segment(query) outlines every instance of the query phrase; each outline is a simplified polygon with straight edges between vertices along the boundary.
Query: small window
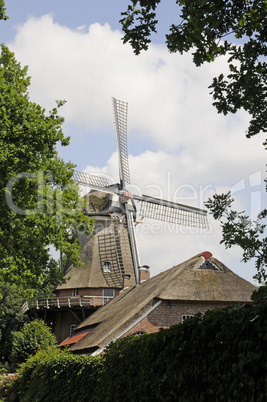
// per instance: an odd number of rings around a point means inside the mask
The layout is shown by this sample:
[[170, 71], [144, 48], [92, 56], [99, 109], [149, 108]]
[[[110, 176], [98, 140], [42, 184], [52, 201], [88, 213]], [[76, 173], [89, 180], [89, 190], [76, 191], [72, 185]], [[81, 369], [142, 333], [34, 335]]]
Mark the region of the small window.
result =
[[200, 265], [197, 269], [202, 270], [212, 270], [221, 271], [216, 265], [208, 260], [205, 261], [205, 262]]
[[74, 325], [70, 325], [70, 335], [71, 337], [74, 333], [75, 328], [76, 330], [77, 325], [73, 324]]
[[193, 317], [193, 315], [188, 315], [190, 314], [186, 315], [183, 315], [182, 318], [182, 322], [183, 322], [187, 319]]
[[103, 290], [104, 304], [106, 304], [109, 300], [110, 302], [110, 299], [114, 297], [115, 293], [114, 289], [110, 288], [104, 288]]
[[72, 296], [78, 296], [78, 288], [74, 288], [72, 291]]
[[114, 297], [114, 289], [110, 288], [104, 288], [103, 291], [103, 296], [106, 297]]
[[103, 268], [104, 272], [111, 272], [111, 263], [106, 261], [105, 263], [104, 261]]

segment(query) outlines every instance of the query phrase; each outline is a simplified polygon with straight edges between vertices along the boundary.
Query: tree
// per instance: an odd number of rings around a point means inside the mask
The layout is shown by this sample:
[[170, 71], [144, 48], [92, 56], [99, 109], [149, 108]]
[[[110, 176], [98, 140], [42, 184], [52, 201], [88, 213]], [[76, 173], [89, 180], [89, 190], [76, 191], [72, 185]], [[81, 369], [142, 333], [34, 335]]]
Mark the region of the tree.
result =
[[26, 361], [29, 357], [34, 355], [40, 350], [45, 350], [49, 348], [56, 348], [56, 340], [55, 336], [42, 320], [35, 320], [25, 325], [20, 331], [19, 331], [14, 334], [14, 338], [13, 343], [11, 357], [14, 364], [20, 364]]
[[[226, 2], [222, 0], [211, 1], [205, 0], [177, 0], [177, 4], [180, 8], [180, 20], [170, 26], [170, 33], [166, 35], [166, 43], [170, 52], [185, 52], [192, 51], [194, 63], [199, 66], [205, 62], [212, 62], [216, 57], [228, 55], [229, 72], [226, 78], [223, 73], [214, 78], [211, 87], [215, 106], [218, 112], [226, 114], [230, 112], [234, 113], [243, 108], [252, 116], [247, 133], [248, 137], [257, 134], [261, 131], [267, 132], [267, 102], [266, 98], [267, 86], [267, 65], [265, 59], [267, 52], [266, 40], [267, 36], [267, 4], [265, 0], [230, 0]], [[121, 21], [124, 34], [123, 43], [129, 42], [133, 48], [135, 54], [139, 54], [141, 50], [147, 50], [152, 32], [156, 32], [156, 7], [162, 0], [132, 0], [126, 11], [122, 13], [123, 17]]]
[[[227, 77], [222, 74], [214, 78], [210, 86], [217, 111], [226, 115], [230, 112], [234, 113], [243, 108], [250, 114], [251, 118], [247, 133], [247, 138], [261, 132], [267, 132], [267, 65], [266, 61], [267, 51], [266, 41], [267, 37], [267, 0], [231, 0], [227, 1], [189, 0], [178, 0], [177, 4], [180, 8], [180, 20], [170, 26], [170, 33], [166, 35], [166, 43], [170, 52], [185, 52], [192, 51], [194, 63], [199, 66], [206, 62], [211, 62], [220, 56], [227, 56], [229, 69]], [[205, 204], [216, 219], [220, 221], [222, 229], [222, 243], [228, 248], [238, 244], [243, 250], [243, 262], [255, 257], [257, 273], [254, 277], [261, 282], [267, 281], [267, 247], [266, 226], [264, 222], [267, 216], [267, 209], [262, 210], [256, 221], [252, 221], [242, 212], [238, 212], [231, 209], [232, 200], [231, 193], [216, 195]], [[156, 31], [156, 7], [162, 0], [132, 0], [126, 12], [121, 13], [125, 17], [120, 21], [125, 34], [123, 39], [124, 43], [129, 42], [137, 55], [143, 50], [148, 50], [151, 34]], [[263, 145], [267, 148], [267, 140]]]
[[66, 163], [58, 157], [56, 147], [59, 142], [63, 146], [69, 145], [69, 138], [65, 138], [62, 131], [63, 118], [58, 115], [58, 108], [65, 102], [57, 102], [57, 106], [50, 113], [46, 114], [44, 109], [29, 100], [28, 89], [30, 82], [26, 67], [22, 68], [8, 48], [2, 45], [2, 52], [0, 58], [0, 178], [1, 185], [0, 200], [0, 234], [1, 238], [0, 251], [0, 280], [4, 282], [13, 283], [17, 285], [19, 292], [28, 292], [28, 297], [45, 284], [51, 282], [56, 284], [61, 276], [57, 261], [51, 257], [49, 247], [52, 245], [68, 259], [79, 265], [80, 257], [80, 248], [77, 238], [77, 232], [82, 224], [83, 230], [90, 231], [92, 227], [92, 221], [82, 213], [82, 207], [77, 187], [72, 180], [74, 165], [70, 163]]
[[240, 246], [243, 250], [243, 254], [242, 261], [246, 262], [254, 258], [257, 272], [253, 277], [261, 283], [267, 282], [267, 275], [266, 271], [267, 267], [267, 247], [266, 224], [263, 223], [267, 216], [267, 209], [264, 209], [258, 216], [257, 220], [253, 221], [242, 212], [238, 212], [232, 209], [232, 204], [234, 200], [231, 196], [231, 192], [226, 193], [228, 194], [215, 195], [206, 202], [205, 205], [210, 211], [215, 219], [220, 221], [222, 229], [222, 238], [221, 243], [223, 243], [227, 249], [235, 245]]
[[7, 20], [8, 18], [5, 13], [6, 9], [5, 7], [5, 3], [4, 0], [0, 0], [0, 20]]
[[20, 330], [24, 324], [28, 320], [27, 316], [23, 316], [21, 310], [21, 306], [22, 304], [21, 299], [18, 295], [18, 291], [15, 285], [11, 285], [6, 283], [0, 283], [0, 346], [1, 354], [0, 352], [1, 363], [8, 362], [12, 347], [13, 336], [14, 332]]

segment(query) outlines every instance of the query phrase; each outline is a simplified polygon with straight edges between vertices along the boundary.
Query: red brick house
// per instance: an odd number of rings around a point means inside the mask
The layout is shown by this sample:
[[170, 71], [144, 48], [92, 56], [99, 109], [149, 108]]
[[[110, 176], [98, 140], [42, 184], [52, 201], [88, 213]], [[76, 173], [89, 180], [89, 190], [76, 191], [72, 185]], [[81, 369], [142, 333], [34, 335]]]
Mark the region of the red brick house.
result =
[[141, 283], [137, 285], [132, 285], [129, 278], [125, 278], [124, 289], [111, 301], [82, 322], [75, 330], [73, 335], [67, 338], [60, 346], [69, 345], [71, 352], [81, 354], [99, 354], [111, 341], [129, 334], [137, 334], [157, 331], [161, 328], [166, 328], [179, 323], [198, 312], [203, 313], [216, 307], [224, 307], [231, 304], [243, 304], [251, 301], [251, 296], [256, 287], [233, 272], [208, 252], [204, 252], [148, 280], [149, 267], [142, 267], [140, 273]]

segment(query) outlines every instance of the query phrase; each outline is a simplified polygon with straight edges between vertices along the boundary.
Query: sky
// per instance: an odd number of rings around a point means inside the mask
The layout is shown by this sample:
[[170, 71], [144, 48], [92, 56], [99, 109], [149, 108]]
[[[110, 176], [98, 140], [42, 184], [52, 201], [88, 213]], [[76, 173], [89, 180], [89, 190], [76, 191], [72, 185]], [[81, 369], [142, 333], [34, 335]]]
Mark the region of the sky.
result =
[[[120, 23], [121, 13], [127, 9], [128, 0], [102, 0], [94, 1], [78, 0], [74, 3], [67, 0], [6, 0], [6, 12], [10, 19], [0, 22], [0, 42], [7, 45], [22, 65], [27, 65], [31, 77], [30, 98], [48, 111], [55, 107], [55, 100], [66, 100], [66, 104], [59, 110], [64, 119], [63, 132], [71, 138], [70, 146], [58, 149], [60, 155], [66, 162], [70, 161], [77, 165], [77, 170], [107, 177], [111, 183], [118, 182], [118, 165], [111, 97], [128, 102], [128, 148], [131, 183], [128, 187], [129, 191], [148, 194], [203, 208], [205, 201], [214, 194], [231, 190], [234, 197], [236, 210], [243, 210], [254, 219], [266, 203], [264, 187], [266, 156], [263, 145], [264, 136], [260, 134], [248, 140], [245, 135], [250, 117], [243, 111], [227, 116], [220, 115], [212, 105], [212, 97], [208, 88], [214, 77], [227, 70], [227, 60], [222, 58], [210, 64], [195, 68], [190, 54], [170, 54], [165, 47], [165, 36], [171, 23], [178, 22], [179, 11], [175, 1], [169, 0], [158, 8], [158, 33], [152, 37], [152, 43], [148, 51], [135, 56], [129, 44], [123, 44]], [[209, 215], [209, 230], [202, 231], [191, 228], [175, 227], [146, 219], [135, 227], [141, 263], [151, 266], [151, 275], [155, 275], [197, 254], [207, 250], [237, 274], [254, 283], [253, 276], [256, 272], [253, 261], [246, 264], [240, 262], [242, 251], [238, 246], [226, 250], [221, 243], [221, 226]]]

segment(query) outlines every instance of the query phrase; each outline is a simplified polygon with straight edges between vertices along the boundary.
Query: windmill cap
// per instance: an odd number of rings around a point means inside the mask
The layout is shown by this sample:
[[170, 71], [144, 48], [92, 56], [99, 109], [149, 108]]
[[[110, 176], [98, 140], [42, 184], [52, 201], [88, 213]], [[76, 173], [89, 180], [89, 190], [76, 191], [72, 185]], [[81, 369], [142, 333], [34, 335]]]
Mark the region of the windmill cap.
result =
[[204, 260], [209, 260], [210, 257], [212, 257], [212, 253], [208, 251], [204, 251], [201, 255], [206, 259]]

